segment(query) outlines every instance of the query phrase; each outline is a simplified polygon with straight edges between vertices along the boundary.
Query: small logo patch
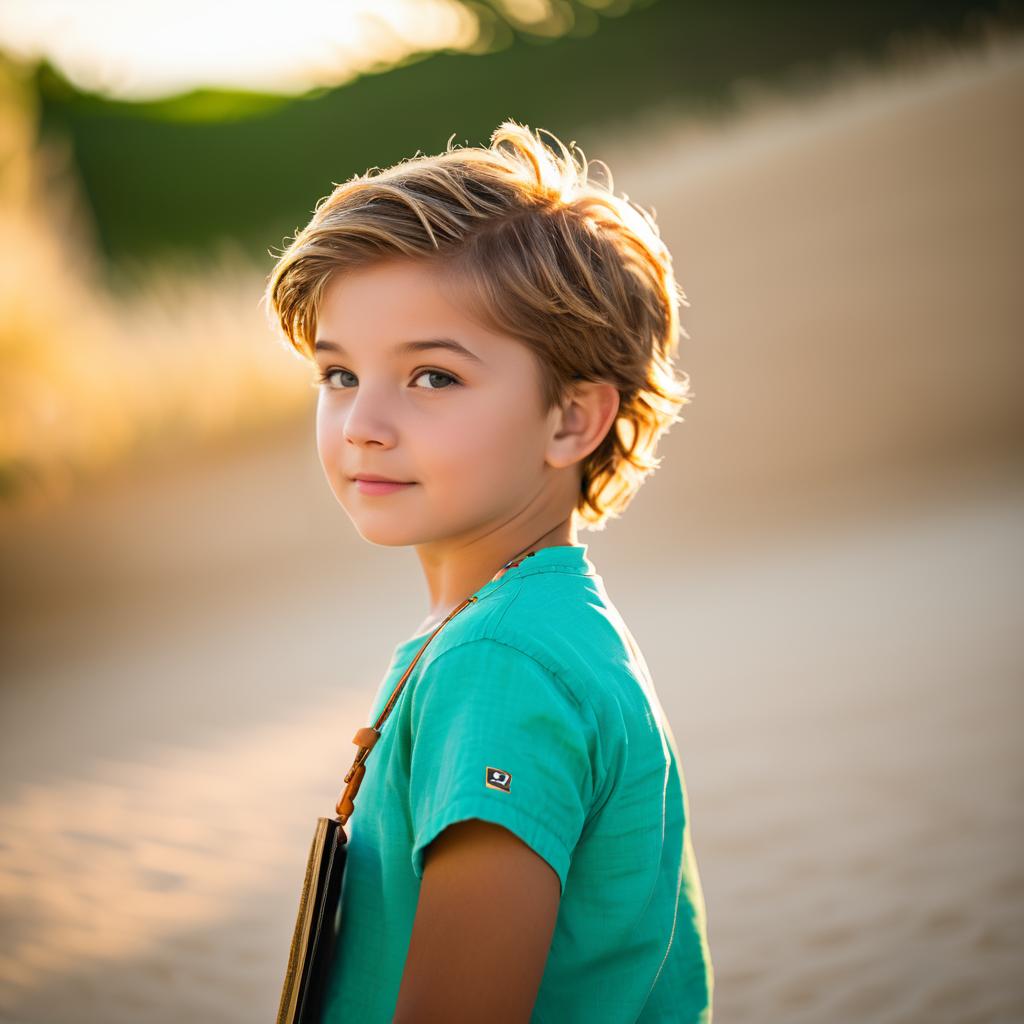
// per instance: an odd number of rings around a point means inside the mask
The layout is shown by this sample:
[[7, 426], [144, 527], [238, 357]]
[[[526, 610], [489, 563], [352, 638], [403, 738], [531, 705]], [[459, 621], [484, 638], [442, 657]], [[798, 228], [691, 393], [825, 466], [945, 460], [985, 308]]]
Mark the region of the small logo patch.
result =
[[501, 790], [505, 792], [510, 792], [511, 782], [511, 774], [492, 767], [487, 767], [485, 771], [485, 783], [488, 788], [497, 789]]

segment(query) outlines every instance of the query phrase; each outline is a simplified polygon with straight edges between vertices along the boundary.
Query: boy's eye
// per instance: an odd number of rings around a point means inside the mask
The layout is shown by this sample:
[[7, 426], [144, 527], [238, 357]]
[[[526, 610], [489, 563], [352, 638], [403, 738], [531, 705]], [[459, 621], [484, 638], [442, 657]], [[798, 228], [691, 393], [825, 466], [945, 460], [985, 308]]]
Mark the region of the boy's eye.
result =
[[[318, 374], [318, 384], [331, 385], [331, 379], [336, 375], [343, 375], [352, 376], [348, 371], [337, 369], [329, 369]], [[338, 385], [343, 389], [346, 385]]]
[[[421, 388], [421, 390], [445, 390], [460, 383], [458, 379], [446, 372], [430, 369], [424, 369], [416, 372], [413, 381], [418, 380], [423, 377], [440, 378], [450, 383], [439, 386], [431, 386], [427, 388]], [[318, 377], [318, 383], [331, 386], [331, 380], [337, 375], [343, 375], [355, 380], [355, 375], [345, 369], [333, 368], [320, 373]], [[346, 389], [350, 386], [342, 383], [336, 387], [342, 390]]]
[[[319, 383], [331, 385], [331, 378], [336, 375], [343, 375], [346, 377], [350, 377], [355, 376], [346, 370], [341, 370], [335, 369], [333, 370], [325, 370], [319, 377]], [[338, 387], [344, 389], [347, 385], [339, 383]]]
[[447, 380], [451, 384], [438, 387], [431, 386], [428, 390], [444, 390], [451, 386], [459, 383], [453, 376], [445, 372], [427, 369], [418, 372], [417, 376], [412, 379], [417, 380], [423, 377], [437, 378], [439, 377]]

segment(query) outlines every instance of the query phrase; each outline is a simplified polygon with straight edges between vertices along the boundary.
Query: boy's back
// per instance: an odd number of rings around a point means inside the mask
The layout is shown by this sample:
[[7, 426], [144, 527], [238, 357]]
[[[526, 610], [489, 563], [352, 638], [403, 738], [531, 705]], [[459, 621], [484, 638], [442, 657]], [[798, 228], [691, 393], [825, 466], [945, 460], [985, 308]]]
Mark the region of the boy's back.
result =
[[[392, 1020], [417, 906], [425, 849], [448, 825], [479, 817], [508, 828], [552, 866], [563, 889], [549, 955], [531, 1020], [548, 1022], [709, 1021], [713, 975], [706, 939], [703, 897], [688, 828], [685, 790], [673, 737], [642, 657], [587, 556], [587, 545], [547, 546], [476, 592], [478, 601], [453, 618], [428, 645], [409, 679], [370, 756], [350, 834], [337, 957], [323, 1020]], [[399, 643], [375, 699], [370, 720], [374, 721], [429, 631]]]

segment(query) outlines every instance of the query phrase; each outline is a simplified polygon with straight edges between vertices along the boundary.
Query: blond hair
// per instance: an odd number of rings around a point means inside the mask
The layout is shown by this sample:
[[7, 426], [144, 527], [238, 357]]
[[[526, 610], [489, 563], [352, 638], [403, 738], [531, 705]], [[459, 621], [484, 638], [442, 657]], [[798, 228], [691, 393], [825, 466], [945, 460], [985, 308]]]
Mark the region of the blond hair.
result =
[[270, 275], [264, 299], [289, 344], [303, 356], [313, 361], [318, 311], [327, 282], [334, 274], [398, 256], [442, 263], [468, 285], [467, 293], [480, 322], [529, 346], [541, 368], [543, 412], [564, 401], [577, 380], [610, 382], [621, 399], [617, 417], [602, 442], [581, 463], [580, 493], [574, 513], [586, 528], [597, 530], [622, 513], [648, 474], [661, 465], [653, 450], [689, 398], [689, 375], [675, 376], [672, 365], [678, 344], [680, 303], [689, 305], [673, 273], [672, 260], [651, 214], [614, 191], [606, 164], [607, 185], [591, 180], [587, 158], [571, 143], [569, 149], [552, 134], [557, 153], [526, 127], [508, 119], [493, 132], [489, 148], [452, 147], [435, 156], [414, 156], [386, 169], [374, 168], [341, 184], [317, 203], [312, 219], [284, 250]]

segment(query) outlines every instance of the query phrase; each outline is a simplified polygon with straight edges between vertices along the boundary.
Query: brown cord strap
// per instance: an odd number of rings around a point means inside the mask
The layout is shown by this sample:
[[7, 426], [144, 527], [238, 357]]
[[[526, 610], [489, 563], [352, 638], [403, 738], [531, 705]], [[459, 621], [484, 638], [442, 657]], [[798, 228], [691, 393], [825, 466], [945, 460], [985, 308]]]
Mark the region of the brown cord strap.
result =
[[[363, 727], [358, 730], [353, 740], [358, 749], [353, 765], [345, 777], [346, 786], [336, 805], [336, 812], [342, 825], [346, 824], [354, 809], [354, 800], [365, 774], [365, 761], [380, 736], [383, 723], [389, 716], [408, 678], [426, 647], [442, 628], [458, 614], [478, 599], [474, 596], [467, 598], [448, 614], [445, 618], [429, 635], [401, 677], [373, 727]], [[517, 557], [506, 564], [492, 577], [492, 581], [498, 579], [508, 569], [517, 565], [537, 552], [530, 551], [521, 558]]]
[[365, 761], [370, 751], [379, 738], [382, 724], [389, 716], [412, 670], [427, 646], [444, 625], [471, 603], [476, 601], [475, 596], [466, 599], [439, 624], [423, 644], [395, 687], [388, 701], [374, 726], [360, 728], [353, 739], [358, 751], [352, 767], [345, 777], [346, 787], [335, 806], [340, 822], [344, 825], [354, 810], [354, 799], [358, 791], [365, 772]]

